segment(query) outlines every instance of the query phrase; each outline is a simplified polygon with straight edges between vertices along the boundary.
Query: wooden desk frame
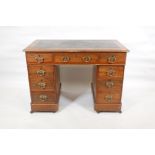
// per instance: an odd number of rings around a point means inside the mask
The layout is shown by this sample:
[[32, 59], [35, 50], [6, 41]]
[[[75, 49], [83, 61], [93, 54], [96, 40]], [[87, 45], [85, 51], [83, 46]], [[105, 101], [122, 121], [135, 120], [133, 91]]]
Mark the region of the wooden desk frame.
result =
[[115, 40], [36, 40], [24, 50], [26, 54], [26, 58], [28, 73], [29, 82], [31, 98], [31, 112], [57, 112], [59, 105], [59, 100], [61, 84], [60, 81], [59, 65], [74, 65], [72, 64], [81, 65], [94, 65], [93, 70], [93, 79], [91, 85], [93, 94], [94, 102], [94, 109], [98, 112], [121, 112], [121, 103], [123, 83], [125, 63], [126, 63], [126, 54], [128, 49]]

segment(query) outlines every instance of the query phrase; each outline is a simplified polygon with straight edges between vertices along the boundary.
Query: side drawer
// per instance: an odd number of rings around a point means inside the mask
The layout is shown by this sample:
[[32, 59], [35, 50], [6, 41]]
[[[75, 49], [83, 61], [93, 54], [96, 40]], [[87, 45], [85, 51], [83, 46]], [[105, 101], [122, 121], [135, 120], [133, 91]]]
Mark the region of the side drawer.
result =
[[52, 104], [56, 103], [56, 93], [54, 93], [50, 91], [42, 91], [38, 92], [31, 92], [32, 105], [33, 104], [45, 104], [43, 103], [48, 104]]
[[53, 65], [28, 65], [29, 78], [31, 79], [35, 79], [35, 78], [39, 80], [43, 79], [44, 78], [48, 78], [52, 79], [53, 78], [54, 70], [55, 69]]
[[126, 53], [125, 52], [123, 53], [109, 52], [103, 52], [105, 53], [100, 53], [99, 56], [99, 61], [98, 62], [102, 64], [120, 64], [124, 65], [126, 61]]
[[107, 66], [99, 65], [101, 66], [97, 66], [97, 79], [103, 80], [108, 79], [116, 79], [114, 80], [118, 79], [123, 80], [124, 72], [124, 66]]
[[121, 94], [119, 93], [97, 93], [96, 98], [96, 104], [120, 104], [121, 102]]
[[36, 78], [38, 79], [34, 78], [30, 78], [30, 83], [31, 91], [44, 91], [42, 90], [47, 91], [54, 91], [56, 86], [55, 85], [55, 81], [54, 83], [53, 78], [42, 78], [44, 79], [38, 78], [40, 79]]
[[113, 92], [111, 93], [120, 92], [121, 94], [122, 88], [123, 81], [121, 80], [98, 80], [96, 85], [97, 87], [97, 91], [100, 92]]
[[26, 52], [26, 57], [28, 65], [29, 64], [39, 64], [48, 63], [52, 63], [53, 57], [52, 53], [43, 53], [37, 52], [39, 53], [35, 52], [36, 53], [32, 52]]

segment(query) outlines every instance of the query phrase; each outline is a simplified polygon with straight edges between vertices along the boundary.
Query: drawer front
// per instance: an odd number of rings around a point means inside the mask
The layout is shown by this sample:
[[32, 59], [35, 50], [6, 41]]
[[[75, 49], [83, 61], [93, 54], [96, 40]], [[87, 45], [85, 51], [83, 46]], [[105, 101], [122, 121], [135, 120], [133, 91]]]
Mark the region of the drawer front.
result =
[[42, 91], [38, 92], [31, 92], [32, 105], [33, 104], [45, 104], [43, 103], [48, 104], [52, 104], [56, 103], [56, 94], [52, 92], [48, 91]]
[[98, 93], [96, 97], [98, 97], [96, 99], [96, 103], [99, 104], [120, 104], [121, 102], [121, 94], [119, 93]]
[[37, 78], [30, 78], [30, 83], [31, 91], [42, 91], [43, 90], [48, 91], [52, 91], [56, 88], [55, 87], [53, 80], [52, 80], [48, 78], [44, 79], [46, 78], [42, 79], [39, 78], [38, 80], [38, 78], [36, 79]]
[[95, 54], [87, 53], [58, 53], [54, 55], [54, 63], [59, 64], [93, 64], [97, 62], [98, 58], [99, 57]]
[[123, 79], [124, 71], [124, 66], [98, 66], [97, 75], [98, 73], [98, 79], [102, 80], [107, 79], [116, 79], [114, 80], [119, 79]]
[[99, 54], [99, 58], [98, 62], [102, 64], [125, 64], [126, 58], [126, 53], [113, 53], [115, 52], [111, 53], [112, 52], [108, 53], [101, 53]]
[[54, 66], [50, 65], [28, 65], [28, 67], [29, 75], [30, 79], [35, 79], [35, 78], [39, 80], [42, 80], [44, 77], [44, 79], [49, 78], [52, 80], [53, 78], [54, 70]]
[[84, 52], [71, 52], [65, 53], [67, 52], [51, 53], [43, 53], [39, 52], [37, 53], [27, 52], [26, 55], [28, 64], [40, 64], [44, 63], [59, 64], [95, 64], [125, 64], [126, 57], [126, 53], [107, 52], [98, 52], [92, 53], [88, 52], [82, 53]]
[[111, 93], [117, 93], [115, 92], [120, 93], [121, 93], [122, 89], [122, 85], [123, 81], [121, 80], [98, 80], [97, 85], [97, 90], [98, 92]]
[[52, 53], [31, 53], [27, 52], [26, 55], [28, 65], [29, 64], [40, 64], [47, 63], [51, 63], [53, 59], [53, 57]]
[[59, 64], [78, 64], [76, 63], [85, 64], [125, 64], [126, 57], [126, 53], [110, 53], [112, 52], [104, 53], [95, 53], [93, 54], [88, 52], [82, 53], [78, 52], [80, 53], [55, 53], [54, 56], [54, 63]]

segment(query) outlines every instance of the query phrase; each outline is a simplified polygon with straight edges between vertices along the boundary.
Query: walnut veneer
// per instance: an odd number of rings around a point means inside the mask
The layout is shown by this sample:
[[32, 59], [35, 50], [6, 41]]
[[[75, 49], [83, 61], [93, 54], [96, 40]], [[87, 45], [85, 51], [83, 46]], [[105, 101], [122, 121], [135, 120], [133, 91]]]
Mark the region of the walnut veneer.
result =
[[93, 70], [92, 90], [94, 99], [94, 107], [97, 112], [121, 112], [121, 102], [123, 82], [125, 64], [126, 62], [126, 54], [129, 49], [126, 48], [116, 40], [36, 40], [25, 49], [28, 72], [29, 81], [31, 98], [31, 112], [35, 112], [39, 111], [43, 112], [47, 111], [56, 112], [58, 109], [58, 105], [60, 93], [60, 89], [61, 85], [60, 82], [59, 65], [64, 64], [70, 65], [74, 64], [81, 65], [94, 65]]

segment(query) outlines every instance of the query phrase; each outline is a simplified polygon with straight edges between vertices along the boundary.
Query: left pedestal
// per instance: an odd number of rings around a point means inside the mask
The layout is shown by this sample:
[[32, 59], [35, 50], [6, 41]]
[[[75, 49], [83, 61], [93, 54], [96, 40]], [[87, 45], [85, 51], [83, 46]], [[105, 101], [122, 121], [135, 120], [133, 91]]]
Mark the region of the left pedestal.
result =
[[[50, 59], [52, 62], [52, 55], [49, 53], [45, 55], [45, 54], [27, 52], [26, 54], [27, 64], [28, 73], [30, 90], [31, 100], [31, 112], [56, 112], [58, 109], [58, 105], [60, 93], [60, 83], [59, 66], [53, 65], [50, 64]], [[48, 58], [47, 56], [48, 54]]]

